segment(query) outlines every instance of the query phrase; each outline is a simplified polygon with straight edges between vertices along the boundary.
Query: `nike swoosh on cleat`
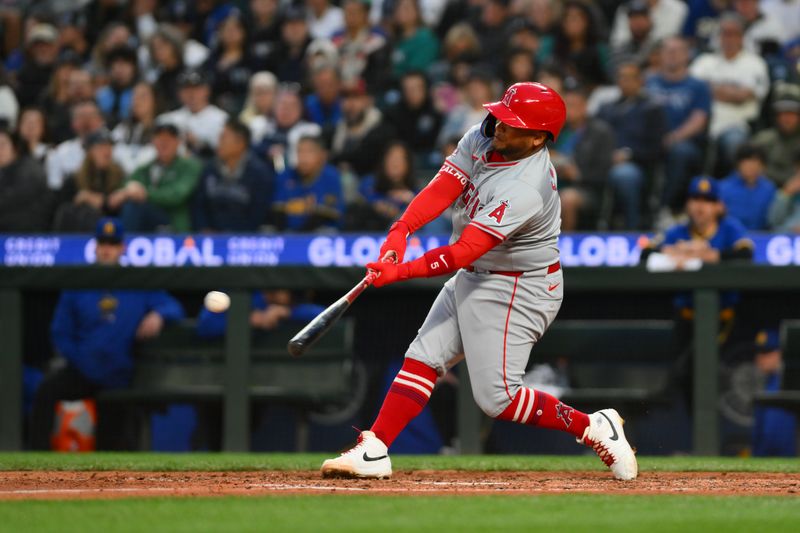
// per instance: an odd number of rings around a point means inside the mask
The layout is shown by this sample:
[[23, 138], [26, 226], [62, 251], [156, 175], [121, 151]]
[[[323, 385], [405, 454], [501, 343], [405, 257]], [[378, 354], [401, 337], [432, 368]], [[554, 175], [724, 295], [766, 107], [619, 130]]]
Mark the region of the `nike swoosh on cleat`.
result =
[[548, 291], [552, 291], [557, 288], [560, 284], [560, 282], [553, 285], [551, 285], [548, 287]]
[[[615, 427], [612, 422], [609, 418], [608, 416], [601, 412], [600, 414], [608, 420], [609, 424], [612, 428], [613, 434], [610, 438], [613, 442], [618, 440], [618, 434]], [[366, 452], [365, 454], [365, 459], [366, 457]]]
[[371, 462], [380, 460], [388, 457], [388, 455], [385, 455], [377, 457], [372, 457], [368, 456], [367, 452], [364, 452], [363, 456], [362, 457], [364, 461]]

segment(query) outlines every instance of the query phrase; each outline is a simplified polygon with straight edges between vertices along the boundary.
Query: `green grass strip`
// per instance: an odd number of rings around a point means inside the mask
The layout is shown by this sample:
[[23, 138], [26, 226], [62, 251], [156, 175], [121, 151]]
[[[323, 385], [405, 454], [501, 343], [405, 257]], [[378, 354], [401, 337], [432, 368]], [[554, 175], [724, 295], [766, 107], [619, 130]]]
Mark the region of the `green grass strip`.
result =
[[755, 497], [558, 495], [530, 496], [418, 497], [318, 496], [293, 496], [225, 498], [172, 498], [117, 500], [32, 501], [0, 502], [0, 531], [107, 532], [123, 533], [136, 531], [186, 533], [213, 531], [262, 532], [414, 532], [473, 532], [532, 531], [643, 532], [691, 531], [716, 532], [753, 531], [764, 532], [800, 530], [800, 500], [791, 498]]
[[[317, 470], [324, 459], [336, 454], [317, 454], [199, 453], [177, 454], [137, 453], [93, 453], [81, 454], [29, 453], [0, 453], [0, 470], [82, 470], [188, 471], [301, 470]], [[487, 471], [537, 471], [604, 470], [604, 465], [594, 456], [410, 456], [396, 455], [391, 457], [396, 470], [436, 470], [445, 469]], [[639, 457], [640, 471], [780, 472], [787, 473], [800, 473], [800, 460], [776, 458], [745, 459], [717, 457]]]

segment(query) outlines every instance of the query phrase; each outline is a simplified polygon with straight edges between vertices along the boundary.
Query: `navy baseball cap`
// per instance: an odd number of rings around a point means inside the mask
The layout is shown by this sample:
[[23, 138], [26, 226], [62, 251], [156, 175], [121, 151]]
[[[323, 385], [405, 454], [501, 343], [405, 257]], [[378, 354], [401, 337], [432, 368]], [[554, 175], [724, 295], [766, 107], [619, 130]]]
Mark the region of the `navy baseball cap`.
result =
[[780, 349], [780, 337], [777, 329], [765, 329], [759, 331], [756, 336], [755, 341], [756, 351], [759, 353], [771, 352]]
[[717, 201], [719, 200], [719, 186], [716, 179], [706, 176], [696, 176], [691, 182], [689, 187], [688, 196], [691, 198], [696, 198]]
[[124, 230], [120, 221], [115, 218], [106, 217], [100, 219], [97, 224], [96, 229], [95, 236], [98, 243], [115, 244], [121, 244], [124, 238]]

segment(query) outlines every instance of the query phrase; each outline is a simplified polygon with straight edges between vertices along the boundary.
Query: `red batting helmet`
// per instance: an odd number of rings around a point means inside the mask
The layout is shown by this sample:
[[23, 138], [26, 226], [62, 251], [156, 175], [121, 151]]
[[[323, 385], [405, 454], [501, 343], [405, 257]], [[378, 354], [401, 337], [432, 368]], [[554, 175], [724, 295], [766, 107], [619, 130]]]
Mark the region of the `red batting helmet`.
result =
[[545, 131], [552, 135], [554, 141], [558, 135], [564, 124], [566, 116], [566, 107], [564, 101], [557, 92], [540, 83], [530, 82], [520, 82], [509, 87], [500, 101], [482, 105], [494, 117], [507, 125], [518, 128]]

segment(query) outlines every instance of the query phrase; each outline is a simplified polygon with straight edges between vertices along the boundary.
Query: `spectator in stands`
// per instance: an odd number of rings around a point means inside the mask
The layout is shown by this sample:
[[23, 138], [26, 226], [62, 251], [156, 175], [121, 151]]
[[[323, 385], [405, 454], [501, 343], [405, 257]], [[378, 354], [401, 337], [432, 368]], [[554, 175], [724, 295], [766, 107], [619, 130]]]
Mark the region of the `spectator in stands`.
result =
[[66, 89], [65, 100], [60, 103], [51, 104], [47, 110], [56, 143], [59, 143], [72, 137], [71, 109], [75, 104], [89, 100], [95, 100], [95, 94], [91, 74], [86, 70], [76, 68], [70, 70], [66, 82]]
[[743, 21], [736, 14], [724, 14], [720, 20], [720, 52], [703, 54], [694, 61], [690, 68], [690, 75], [710, 83], [712, 94], [712, 108], [709, 133], [718, 145], [717, 157], [719, 170], [725, 171], [730, 168], [736, 149], [747, 140], [750, 129], [750, 122], [756, 120], [759, 114], [760, 106], [769, 89], [769, 80], [766, 63], [758, 56], [743, 49]]
[[776, 186], [764, 174], [766, 155], [762, 149], [751, 144], [745, 144], [738, 149], [736, 155], [736, 170], [720, 183], [720, 197], [726, 208], [727, 214], [741, 222], [747, 230], [755, 231], [766, 230], [768, 226], [767, 214], [776, 192]]
[[784, 184], [794, 173], [793, 157], [797, 148], [800, 144], [800, 85], [784, 83], [776, 84], [773, 96], [772, 110], [774, 114], [774, 127], [760, 132], [753, 137], [753, 142], [765, 150], [767, 159], [766, 173], [768, 177], [780, 186]]
[[250, 128], [252, 133], [253, 127], [253, 122], [257, 120], [272, 121], [272, 117], [277, 91], [278, 81], [274, 74], [267, 71], [255, 73], [250, 79], [248, 95], [245, 101], [244, 107], [239, 115], [239, 119]]
[[510, 0], [488, 0], [482, 3], [479, 20], [475, 27], [480, 40], [481, 61], [495, 69], [499, 67], [497, 60], [506, 55], [512, 24], [512, 18], [510, 8]]
[[274, 50], [281, 37], [281, 30], [283, 23], [283, 18], [280, 12], [280, 0], [250, 0], [249, 5], [248, 29], [247, 33], [248, 37], [247, 48], [250, 54], [251, 67], [255, 70], [263, 69], [269, 56]]
[[298, 231], [308, 232], [323, 228], [338, 228], [343, 210], [343, 200], [340, 176], [336, 168], [327, 163], [327, 154], [321, 137], [300, 137], [297, 148], [297, 168], [289, 168], [278, 175], [273, 209], [274, 223], [279, 230]]
[[301, 8], [291, 7], [284, 12], [284, 21], [282, 26], [281, 39], [274, 51], [268, 58], [263, 68], [272, 72], [283, 82], [303, 83], [307, 78], [306, 65], [307, 51], [311, 42], [305, 13]]
[[397, 137], [404, 140], [415, 154], [425, 159], [435, 150], [437, 138], [442, 125], [442, 116], [435, 107], [432, 100], [428, 80], [422, 71], [412, 71], [405, 74], [400, 80], [401, 98], [397, 104], [386, 111], [387, 121], [393, 125], [397, 133]]
[[[268, 331], [274, 330], [285, 322], [307, 323], [324, 310], [322, 306], [310, 303], [303, 303], [301, 299], [287, 290], [256, 291], [252, 295], [251, 303], [250, 324], [252, 328]], [[209, 339], [218, 338], [225, 335], [227, 320], [227, 312], [215, 313], [204, 307], [201, 311], [196, 324], [198, 337]]]
[[265, 222], [266, 214], [271, 203], [273, 189], [274, 173], [262, 160], [250, 152], [250, 131], [244, 124], [232, 118], [226, 125], [222, 132], [217, 150], [217, 157], [207, 165], [202, 174], [195, 195], [193, 205], [193, 226], [196, 231], [256, 232]]
[[392, 58], [392, 68], [395, 79], [399, 79], [406, 73], [417, 70], [426, 71], [438, 57], [439, 43], [433, 32], [425, 26], [421, 16], [420, 7], [417, 0], [398, 0], [395, 5], [392, 20], [394, 28], [394, 38]]
[[72, 129], [75, 135], [72, 139], [63, 142], [55, 147], [47, 156], [46, 167], [48, 186], [53, 190], [59, 190], [67, 177], [77, 171], [84, 159], [85, 154], [84, 147], [85, 141], [88, 135], [104, 126], [103, 118], [97, 105], [93, 100], [86, 100], [72, 106], [71, 111]]
[[782, 188], [777, 191], [769, 212], [769, 222], [772, 229], [783, 232], [800, 233], [800, 150], [795, 147], [794, 166], [795, 173], [783, 184]]
[[149, 40], [149, 56], [153, 66], [151, 77], [146, 79], [153, 81], [157, 96], [166, 110], [175, 110], [181, 105], [178, 95], [180, 87], [179, 78], [184, 69], [184, 63], [183, 59], [184, 49], [183, 37], [177, 28], [163, 23]]
[[331, 160], [345, 170], [363, 176], [374, 171], [376, 162], [375, 155], [382, 153], [388, 143], [394, 136], [394, 128], [383, 117], [382, 112], [376, 108], [372, 97], [368, 92], [364, 80], [359, 80], [354, 84], [345, 88], [342, 106], [342, 118], [336, 127], [332, 141]]
[[55, 144], [68, 140], [72, 135], [70, 115], [70, 86], [69, 82], [73, 71], [80, 68], [79, 58], [71, 53], [66, 53], [61, 56], [56, 64], [55, 69], [45, 90], [41, 96], [38, 103], [42, 108], [47, 118], [50, 139]]
[[5, 129], [0, 128], [0, 233], [25, 232], [45, 232], [49, 227], [49, 207], [47, 185], [43, 170], [37, 161], [27, 155], [27, 147], [18, 136]]
[[526, 49], [518, 48], [512, 48], [505, 56], [503, 72], [504, 86], [509, 86], [519, 82], [531, 81], [535, 79], [536, 69], [535, 55]]
[[170, 227], [173, 232], [186, 233], [191, 230], [190, 217], [190, 200], [199, 178], [201, 165], [199, 161], [191, 157], [179, 157], [180, 133], [172, 123], [158, 123], [154, 130], [152, 142], [156, 152], [156, 157], [154, 161], [138, 168], [129, 178], [125, 187], [109, 196], [108, 204], [110, 209], [122, 209], [122, 221], [130, 231], [151, 232], [163, 227]]
[[341, 81], [337, 70], [334, 65], [323, 63], [312, 70], [312, 84], [314, 92], [305, 97], [305, 108], [308, 119], [320, 126], [326, 139], [330, 138], [336, 125], [341, 120]]
[[42, 165], [44, 165], [47, 154], [50, 148], [47, 124], [47, 120], [42, 109], [37, 107], [24, 108], [20, 115], [18, 128], [18, 132], [21, 139], [25, 144], [29, 155]]
[[[649, 10], [649, 16], [652, 21], [653, 30], [652, 39], [656, 42], [667, 37], [679, 35], [683, 27], [688, 13], [688, 9], [685, 3], [679, 0], [645, 0]], [[618, 7], [616, 13], [611, 34], [611, 45], [615, 47], [627, 43], [632, 37], [631, 30], [627, 19], [630, 8], [638, 9], [639, 0], [634, 0], [624, 3]]]
[[126, 177], [123, 169], [112, 160], [113, 142], [111, 135], [104, 127], [88, 135], [85, 143], [86, 157], [75, 175], [66, 180], [60, 194], [62, 204], [58, 208], [55, 215], [54, 226], [55, 231], [70, 233], [91, 232], [102, 215], [117, 214], [116, 210], [110, 209], [107, 203], [110, 195], [122, 187]]
[[127, 26], [121, 22], [111, 22], [97, 29], [101, 30], [93, 48], [91, 52], [91, 61], [87, 66], [96, 78], [100, 79], [102, 83], [105, 83], [110, 74], [109, 69], [110, 64], [109, 60], [116, 52], [122, 48], [132, 49], [133, 37]]
[[[794, 414], [782, 408], [772, 407], [764, 407], [756, 404], [754, 411], [754, 423], [752, 439], [753, 445], [752, 455], [757, 457], [776, 456], [795, 457], [797, 453], [797, 419]], [[779, 332], [775, 329], [766, 329], [758, 332], [755, 339], [755, 357], [754, 362], [759, 378], [759, 389], [764, 392], [777, 392], [782, 390], [784, 364]]]
[[650, 7], [646, 0], [632, 0], [627, 5], [626, 11], [629, 37], [621, 42], [612, 45], [612, 66], [616, 66], [623, 62], [634, 62], [644, 66], [655, 48], [658, 41], [654, 36], [653, 22], [650, 16]]
[[305, 4], [307, 11], [307, 20], [312, 39], [329, 39], [343, 30], [345, 26], [344, 13], [342, 9], [333, 4], [328, 0], [305, 0]]
[[19, 110], [19, 103], [12, 87], [11, 82], [7, 76], [3, 67], [2, 63], [0, 63], [0, 127], [4, 127], [8, 129], [14, 129], [16, 126], [17, 117]]
[[773, 54], [777, 54], [786, 38], [781, 21], [773, 17], [771, 13], [762, 11], [758, 0], [733, 0], [732, 4], [735, 11], [745, 22], [744, 45], [747, 50], [763, 57]]
[[250, 128], [255, 146], [255, 152], [279, 173], [289, 167], [294, 167], [297, 162], [296, 155], [297, 143], [300, 137], [305, 135], [312, 136], [321, 135], [322, 129], [316, 124], [303, 120], [303, 107], [298, 86], [291, 84], [281, 86], [277, 95], [274, 108], [274, 121], [271, 116], [259, 115], [251, 121]]
[[343, 31], [334, 35], [332, 40], [339, 52], [340, 63], [339, 68], [343, 83], [347, 85], [352, 85], [362, 79], [366, 80], [371, 88], [385, 87], [386, 83], [390, 80], [391, 52], [387, 39], [381, 30], [370, 27], [369, 18], [370, 0], [345, 0], [342, 4], [345, 25]]
[[203, 71], [198, 69], [189, 69], [181, 73], [179, 80], [180, 90], [179, 94], [182, 105], [180, 109], [158, 116], [158, 122], [174, 124], [182, 134], [189, 149], [195, 154], [201, 157], [210, 157], [217, 145], [221, 131], [228, 117], [226, 112], [210, 103], [210, 89], [207, 77]]
[[403, 141], [395, 141], [389, 144], [383, 156], [376, 174], [364, 178], [359, 185], [359, 192], [368, 207], [363, 218], [359, 221], [362, 225], [356, 229], [363, 231], [384, 231], [399, 217], [414, 197], [416, 193], [413, 159], [411, 150]]
[[562, 231], [573, 231], [578, 229], [579, 214], [586, 212], [597, 212], [603, 197], [612, 163], [612, 157], [615, 147], [614, 133], [610, 126], [601, 120], [590, 116], [587, 110], [587, 95], [585, 89], [573, 87], [566, 90], [563, 95], [567, 108], [566, 122], [555, 145], [551, 149], [551, 159], [557, 171], [562, 213]]
[[482, 104], [493, 100], [494, 93], [492, 77], [484, 71], [475, 68], [462, 90], [462, 102], [446, 114], [442, 127], [439, 133], [439, 144], [454, 136], [462, 136], [469, 128], [483, 120], [487, 114]]
[[[184, 314], [180, 304], [164, 291], [98, 290], [70, 290], [62, 292], [55, 310], [51, 327], [51, 336], [55, 349], [66, 364], [55, 367], [47, 374], [37, 390], [31, 415], [31, 446], [37, 450], [49, 450], [56, 404], [62, 400], [75, 400], [94, 397], [100, 390], [126, 387], [130, 383], [134, 366], [132, 350], [135, 341], [150, 339], [158, 336], [166, 322], [182, 319]], [[111, 268], [117, 266], [124, 251], [122, 226], [115, 219], [100, 219], [97, 227], [96, 263]], [[104, 430], [116, 422], [101, 404], [98, 411], [98, 449], [106, 449], [120, 438]]]
[[554, 35], [546, 35], [542, 37], [538, 55], [539, 63], [546, 64], [553, 63], [558, 65], [583, 85], [591, 88], [608, 82], [609, 50], [602, 38], [602, 32], [599, 26], [599, 15], [593, 5], [577, 0], [567, 0], [564, 5], [563, 15]]
[[252, 62], [246, 46], [247, 42], [246, 28], [241, 13], [237, 10], [233, 10], [220, 24], [217, 31], [218, 38], [217, 43], [205, 63], [205, 70], [211, 73], [212, 82], [211, 87], [214, 102], [222, 109], [231, 114], [241, 110], [247, 93], [249, 80], [252, 74]]
[[96, 100], [110, 127], [115, 127], [120, 121], [129, 118], [133, 93], [133, 88], [138, 78], [137, 59], [136, 52], [127, 46], [123, 46], [110, 51], [106, 58], [109, 75], [109, 84], [99, 89], [96, 94]]
[[17, 94], [19, 98], [19, 104], [24, 107], [36, 104], [44, 93], [55, 68], [59, 52], [59, 34], [57, 29], [49, 24], [39, 23], [27, 28], [25, 43], [25, 59], [17, 75]]
[[685, 202], [685, 190], [691, 177], [698, 174], [702, 169], [707, 127], [711, 110], [711, 93], [707, 83], [689, 75], [688, 68], [690, 51], [687, 43], [682, 37], [668, 37], [661, 43], [659, 67], [658, 73], [649, 77], [646, 82], [647, 91], [665, 110], [668, 130], [664, 138], [665, 160], [665, 182], [662, 197], [662, 206], [673, 212], [679, 211]]
[[151, 144], [155, 123], [159, 110], [153, 86], [141, 81], [133, 88], [130, 114], [112, 130], [111, 134], [115, 144], [114, 149], [114, 158], [123, 168], [126, 174], [130, 175], [137, 168], [155, 159], [155, 150]]
[[616, 198], [622, 205], [626, 229], [639, 229], [642, 202], [647, 186], [647, 181], [662, 153], [662, 145], [666, 129], [666, 120], [663, 108], [643, 91], [643, 79], [640, 67], [633, 63], [623, 63], [617, 69], [617, 80], [621, 95], [619, 99], [602, 107], [597, 116], [610, 125], [615, 133], [616, 147], [612, 155], [613, 166], [608, 177]]

